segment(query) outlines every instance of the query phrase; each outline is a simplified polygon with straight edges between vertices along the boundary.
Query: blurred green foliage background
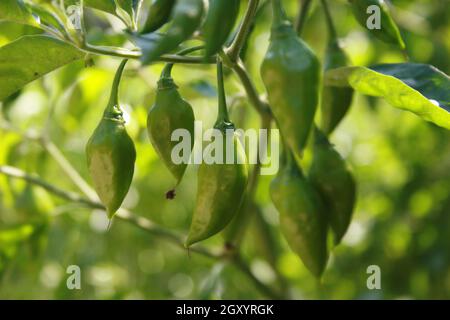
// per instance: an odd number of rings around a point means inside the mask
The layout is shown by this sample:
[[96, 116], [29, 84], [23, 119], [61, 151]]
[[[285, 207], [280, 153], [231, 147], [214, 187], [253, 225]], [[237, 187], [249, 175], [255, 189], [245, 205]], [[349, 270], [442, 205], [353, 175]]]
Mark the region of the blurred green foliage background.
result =
[[[269, 199], [268, 188], [272, 176], [261, 176], [256, 199], [263, 219], [253, 218], [242, 246], [242, 252], [257, 277], [266, 284], [276, 286], [280, 275], [293, 298], [358, 299], [413, 298], [417, 299], [450, 298], [450, 133], [411, 114], [394, 109], [381, 100], [356, 95], [351, 111], [331, 140], [350, 164], [358, 181], [358, 202], [353, 222], [342, 244], [333, 252], [321, 286], [307, 271], [300, 261], [288, 248], [278, 230], [278, 215]], [[115, 221], [108, 232], [106, 214], [63, 201], [41, 189], [0, 175], [0, 299], [96, 299], [263, 298], [250, 281], [232, 266], [192, 254], [121, 221]], [[95, 66], [86, 69], [83, 62], [70, 64], [30, 84], [14, 99], [1, 105], [1, 119], [23, 132], [46, 132], [78, 171], [88, 181], [84, 147], [100, 118], [108, 99], [111, 81], [120, 59], [93, 56]], [[137, 157], [135, 178], [124, 206], [166, 228], [185, 233], [189, 225], [196, 194], [196, 166], [190, 166], [174, 201], [165, 201], [164, 194], [175, 183], [150, 144], [145, 130], [147, 111], [154, 101], [155, 86], [163, 64], [140, 68], [138, 62], [130, 62], [120, 88], [121, 102], [129, 118], [128, 131], [136, 143]], [[425, 0], [393, 0], [394, 14], [406, 42], [411, 61], [431, 64], [449, 74], [450, 32], [448, 2]], [[63, 189], [78, 192], [60, 168], [36, 141], [25, 139], [19, 133], [3, 128], [0, 132], [0, 165], [11, 165], [33, 173]], [[355, 21], [346, 1], [329, 1], [334, 19], [346, 50], [356, 66], [405, 61], [400, 51], [370, 37]], [[174, 70], [174, 77], [184, 98], [192, 104], [197, 119], [203, 120], [205, 126], [213, 124], [216, 114], [215, 68], [210, 66], [177, 66]], [[271, 15], [269, 5], [259, 17], [249, 43], [246, 63], [259, 90], [263, 92], [259, 66], [268, 44]], [[124, 45], [120, 21], [103, 13], [86, 10], [90, 42], [107, 45]], [[234, 121], [242, 128], [258, 128], [259, 122], [256, 112], [242, 96], [243, 90], [236, 76], [230, 74], [225, 83]], [[304, 32], [304, 39], [322, 56], [326, 39], [326, 26], [319, 2], [315, 1]], [[39, 30], [3, 21], [0, 25], [0, 46]], [[82, 270], [82, 290], [67, 290], [66, 267], [77, 264]], [[368, 265], [381, 266], [382, 290], [368, 290], [366, 286]], [[298, 1], [283, 1], [293, 19], [298, 9]], [[224, 244], [219, 234], [203, 244], [218, 248]], [[267, 237], [275, 239], [275, 246], [267, 246]]]

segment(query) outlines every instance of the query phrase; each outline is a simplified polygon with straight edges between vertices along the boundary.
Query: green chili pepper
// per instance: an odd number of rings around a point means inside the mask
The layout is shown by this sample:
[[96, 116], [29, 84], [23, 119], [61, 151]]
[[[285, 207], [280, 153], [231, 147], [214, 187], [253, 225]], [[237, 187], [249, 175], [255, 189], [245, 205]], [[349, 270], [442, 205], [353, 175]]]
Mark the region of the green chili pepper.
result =
[[118, 102], [118, 88], [121, 76], [127, 60], [123, 60], [115, 76], [112, 89], [110, 100], [104, 112], [103, 117], [98, 126], [89, 140], [86, 149], [88, 166], [89, 172], [92, 178], [94, 187], [100, 199], [106, 208], [109, 218], [112, 218], [115, 213], [120, 207], [129, 189], [133, 177], [136, 154], [135, 148], [133, 142], [126, 131], [123, 113]]
[[[147, 125], [148, 133], [153, 146], [168, 168], [177, 181], [177, 185], [181, 180], [187, 166], [187, 161], [177, 164], [173, 162], [172, 157], [173, 148], [180, 142], [172, 140], [172, 133], [178, 129], [184, 129], [189, 132], [191, 139], [191, 145], [190, 152], [194, 144], [194, 127], [195, 117], [191, 105], [181, 97], [171, 76], [171, 71], [174, 64], [167, 64], [162, 73], [158, 85], [155, 104], [151, 108], [148, 114]], [[178, 54], [183, 55], [203, 47], [193, 47], [182, 51]], [[186, 154], [182, 157], [189, 159], [190, 154]]]
[[150, 52], [147, 53], [143, 59], [143, 63], [148, 63], [153, 61], [160, 56], [175, 49], [184, 41], [191, 37], [201, 24], [204, 11], [204, 4], [203, 0], [182, 0], [177, 1], [173, 9], [172, 18], [172, 22], [166, 33], [156, 41]]
[[[389, 11], [387, 4], [382, 0], [348, 0], [351, 4], [352, 10], [356, 19], [362, 27], [369, 30], [369, 32], [382, 41], [391, 44], [398, 45], [403, 51], [405, 48], [405, 44], [403, 40], [399, 30]], [[367, 11], [370, 6], [377, 6], [380, 10], [380, 29], [375, 28], [373, 29], [368, 29], [367, 23], [370, 15]]]
[[[196, 204], [187, 240], [185, 244], [187, 247], [195, 243], [208, 238], [221, 231], [228, 225], [239, 209], [243, 200], [248, 178], [248, 173], [245, 152], [238, 138], [234, 132], [234, 126], [229, 120], [223, 83], [223, 78], [222, 63], [218, 62], [217, 70], [218, 78], [219, 106], [218, 118], [214, 127], [215, 129], [220, 131], [223, 144], [223, 163], [216, 163], [208, 164], [204, 162], [200, 165], [198, 173], [198, 186]], [[233, 152], [233, 163], [226, 163], [227, 156], [229, 152]], [[231, 138], [233, 150], [229, 150], [227, 147], [226, 138]], [[226, 136], [232, 133], [232, 136]]]
[[319, 279], [324, 270], [328, 259], [327, 248], [327, 229], [326, 218], [323, 211], [324, 209], [320, 198], [316, 191], [304, 176], [289, 152], [286, 156], [276, 177], [271, 183], [270, 188], [270, 194], [273, 202], [280, 215], [280, 225], [282, 233], [290, 247], [301, 259], [309, 271]]
[[317, 107], [320, 84], [320, 64], [314, 53], [305, 42], [298, 38], [291, 24], [287, 19], [281, 4], [280, 0], [272, 0], [274, 16], [274, 20], [271, 33], [270, 45], [263, 62], [261, 69], [261, 75], [267, 91], [271, 108], [280, 130], [287, 144], [297, 159], [301, 158], [303, 149], [307, 141]]
[[[349, 87], [337, 87], [325, 86], [322, 93], [321, 112], [321, 125], [322, 129], [327, 135], [331, 134], [345, 116], [351, 105], [353, 96], [353, 89]], [[347, 56], [340, 46], [328, 7], [325, 0], [322, 0], [323, 7], [325, 12], [328, 29], [328, 42], [325, 57], [325, 71], [336, 68], [347, 66], [349, 63]]]
[[240, 0], [210, 0], [208, 12], [203, 28], [203, 33], [205, 40], [205, 55], [208, 57], [218, 52], [227, 40], [232, 31], [239, 13]]
[[176, 0], [154, 0], [151, 5], [149, 9], [149, 13], [147, 17], [143, 28], [141, 32], [143, 34], [153, 32], [157, 30], [169, 21], [170, 16], [173, 8], [175, 6]]
[[337, 246], [348, 229], [351, 220], [356, 198], [356, 186], [354, 178], [348, 169], [344, 161], [339, 154], [333, 147], [323, 133], [316, 129], [314, 136], [314, 143], [313, 160], [309, 174], [309, 178], [320, 194], [325, 203], [328, 215], [328, 220], [334, 235], [334, 241]]

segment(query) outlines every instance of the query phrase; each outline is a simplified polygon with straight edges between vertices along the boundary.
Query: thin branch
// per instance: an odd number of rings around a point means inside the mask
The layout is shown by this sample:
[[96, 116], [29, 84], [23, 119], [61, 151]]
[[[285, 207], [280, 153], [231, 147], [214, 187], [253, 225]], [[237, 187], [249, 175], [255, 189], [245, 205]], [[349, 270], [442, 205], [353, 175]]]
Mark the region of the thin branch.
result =
[[[60, 198], [75, 203], [81, 204], [90, 208], [95, 209], [105, 210], [105, 208], [100, 202], [87, 199], [76, 193], [66, 191], [47, 182], [35, 175], [29, 174], [17, 168], [9, 166], [0, 166], [0, 173], [13, 178], [21, 179], [30, 183], [41, 187]], [[130, 223], [156, 236], [158, 236], [173, 243], [182, 248], [184, 248], [184, 237], [158, 226], [149, 220], [145, 218], [137, 216], [125, 209], [120, 209], [115, 216], [119, 219]], [[189, 251], [198, 253], [210, 258], [220, 258], [221, 256], [200, 246], [194, 246]]]
[[[262, 100], [259, 95], [254, 84], [249, 75], [241, 59], [237, 59], [239, 60], [235, 63], [229, 65], [239, 78], [243, 86], [250, 101], [262, 118], [271, 118], [271, 114], [268, 103]], [[226, 62], [226, 60], [223, 61]]]
[[[143, 53], [139, 50], [131, 50], [123, 48], [118, 47], [104, 46], [95, 46], [87, 43], [80, 47], [81, 51], [82, 50], [90, 53], [124, 58], [129, 59], [140, 59]], [[214, 64], [216, 61], [215, 57], [211, 57], [206, 60], [202, 57], [183, 56], [176, 54], [166, 54], [159, 57], [155, 62], [181, 63], [188, 64]]]
[[[0, 166], [0, 173], [13, 178], [21, 179], [41, 187], [55, 195], [61, 198], [72, 202], [81, 204], [93, 209], [105, 210], [104, 206], [99, 202], [86, 199], [75, 193], [66, 191], [55, 186], [43, 180], [37, 176], [28, 174], [17, 168], [9, 166]], [[127, 222], [153, 235], [170, 242], [184, 249], [184, 236], [178, 234], [162, 228], [145, 218], [135, 215], [127, 209], [120, 209], [115, 216], [119, 219]], [[230, 261], [245, 275], [246, 275], [259, 291], [268, 297], [275, 299], [281, 299], [281, 297], [269, 287], [256, 278], [244, 261], [239, 256], [235, 256]], [[219, 260], [224, 259], [228, 259], [228, 256], [222, 253], [214, 252], [200, 245], [190, 247], [189, 252], [193, 252], [208, 258]]]
[[52, 157], [57, 163], [64, 172], [72, 181], [76, 185], [78, 189], [92, 201], [96, 201], [98, 198], [95, 192], [89, 185], [80, 175], [77, 170], [76, 171], [63, 154], [59, 149], [54, 143], [47, 139], [43, 139], [41, 143], [43, 147]]
[[73, 167], [67, 159], [55, 144], [50, 140], [46, 134], [39, 133], [30, 131], [26, 132], [21, 131], [20, 129], [16, 128], [6, 121], [0, 121], [0, 129], [15, 133], [19, 135], [24, 139], [36, 142], [42, 146], [52, 157], [64, 172], [81, 192], [92, 201], [97, 201], [98, 199], [95, 192], [89, 185], [80, 175], [77, 170]]
[[283, 300], [284, 296], [276, 292], [269, 287], [262, 283], [252, 272], [248, 266], [244, 261], [241, 256], [235, 256], [233, 260], [232, 259], [234, 266], [235, 266], [252, 281], [256, 288], [265, 295], [271, 298], [272, 299], [279, 300]]
[[326, 19], [327, 25], [328, 30], [330, 39], [337, 39], [337, 34], [333, 21], [329, 8], [328, 4], [327, 4], [326, 0], [322, 0], [322, 4], [324, 11]]
[[37, 176], [28, 174], [25, 172], [17, 168], [9, 166], [0, 166], [0, 173], [13, 178], [21, 179], [28, 182], [39, 186], [59, 197], [66, 200], [88, 206], [94, 209], [104, 209], [104, 206], [101, 204], [82, 197], [79, 194], [63, 190], [41, 179]]
[[259, 0], [250, 0], [248, 4], [246, 12], [238, 31], [237, 34], [229, 48], [227, 50], [227, 54], [229, 58], [232, 62], [236, 62], [247, 38], [251, 26], [252, 20], [256, 13], [259, 4]]
[[296, 24], [295, 26], [297, 34], [300, 36], [303, 30], [304, 25], [307, 17], [310, 6], [312, 1], [310, 0], [299, 0], [300, 4], [299, 8], [299, 12], [297, 16]]
[[[176, 233], [172, 232], [157, 225], [151, 221], [145, 218], [135, 215], [129, 211], [125, 209], [119, 209], [115, 216], [119, 219], [127, 222], [137, 227], [154, 235], [164, 239], [174, 244], [185, 251], [186, 249], [184, 245], [185, 237]], [[196, 245], [189, 248], [188, 252], [192, 252], [197, 253], [206, 257], [214, 259], [219, 259], [223, 257], [221, 253], [214, 252], [200, 245]]]
[[166, 54], [158, 58], [156, 62], [180, 63], [187, 64], [215, 64], [216, 62], [216, 58], [215, 56], [209, 57], [206, 61], [204, 57], [188, 56], [182, 56], [175, 54]]

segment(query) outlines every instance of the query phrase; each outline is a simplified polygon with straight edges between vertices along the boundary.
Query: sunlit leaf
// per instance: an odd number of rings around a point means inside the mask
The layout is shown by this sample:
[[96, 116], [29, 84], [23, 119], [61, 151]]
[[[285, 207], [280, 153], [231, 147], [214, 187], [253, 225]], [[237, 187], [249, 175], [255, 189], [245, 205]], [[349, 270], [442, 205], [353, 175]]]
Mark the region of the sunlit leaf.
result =
[[432, 66], [423, 64], [407, 63], [401, 64], [386, 64], [374, 66], [369, 68], [357, 66], [340, 68], [329, 70], [326, 74], [326, 81], [327, 85], [336, 86], [350, 86], [360, 93], [372, 96], [385, 98], [391, 105], [397, 108], [409, 111], [414, 113], [423, 119], [450, 130], [450, 78], [444, 73]]
[[[142, 2], [142, 0], [117, 0], [117, 4], [126, 12], [131, 19], [132, 26], [134, 30], [137, 30], [137, 20]], [[117, 10], [116, 8], [116, 12], [117, 14]]]
[[115, 0], [84, 0], [84, 5], [95, 9], [107, 12], [113, 14], [115, 14], [116, 7], [114, 1]]
[[31, 36], [24, 36], [0, 48], [0, 101], [4, 99], [18, 90], [28, 83], [66, 64], [83, 58], [85, 53], [66, 43], [51, 37], [43, 35], [33, 35]]
[[36, 4], [30, 3], [29, 6], [33, 14], [39, 17], [40, 25], [44, 24], [53, 28], [59, 31], [63, 34], [67, 33], [66, 32], [64, 25], [56, 15], [50, 11], [49, 11], [43, 6], [38, 5]]
[[11, 21], [19, 23], [26, 24], [34, 26], [40, 26], [36, 19], [21, 0], [0, 0], [0, 21], [2, 20]]

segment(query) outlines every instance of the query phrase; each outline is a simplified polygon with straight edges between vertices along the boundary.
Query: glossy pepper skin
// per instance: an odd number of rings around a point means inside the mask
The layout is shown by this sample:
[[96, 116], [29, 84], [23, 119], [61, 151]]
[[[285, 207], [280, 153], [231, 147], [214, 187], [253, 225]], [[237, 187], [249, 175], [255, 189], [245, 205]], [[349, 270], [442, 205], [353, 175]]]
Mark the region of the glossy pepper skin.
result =
[[380, 7], [380, 29], [375, 29], [369, 30], [375, 37], [384, 42], [391, 44], [397, 45], [403, 50], [405, 49], [405, 45], [399, 30], [390, 13], [389, 8], [386, 3], [382, 0], [349, 0], [353, 12], [356, 19], [363, 28], [367, 29], [367, 21], [371, 14], [367, 13], [367, 7], [374, 5]]
[[326, 206], [326, 209], [328, 222], [334, 235], [334, 243], [338, 245], [345, 234], [350, 224], [356, 199], [356, 184], [354, 179], [341, 156], [333, 147], [323, 133], [316, 129], [314, 136], [313, 161], [310, 169], [309, 176], [311, 182], [319, 192]]
[[95, 189], [100, 199], [105, 206], [107, 210], [108, 217], [111, 219], [120, 207], [128, 191], [132, 181], [136, 156], [135, 146], [133, 142], [127, 133], [123, 117], [123, 113], [118, 103], [118, 87], [120, 80], [126, 61], [125, 59], [121, 64], [116, 74], [113, 85], [110, 101], [104, 112], [103, 117], [87, 144], [86, 148], [88, 168]]
[[[348, 87], [342, 87], [324, 86], [322, 93], [321, 110], [321, 127], [324, 133], [330, 135], [346, 115], [351, 105], [353, 96], [353, 89]], [[325, 57], [325, 71], [336, 68], [348, 66], [349, 64], [349, 60], [339, 43], [336, 32], [334, 28], [330, 13], [324, 0], [322, 0], [326, 14], [328, 29], [328, 42]]]
[[[234, 125], [229, 121], [226, 107], [225, 96], [223, 85], [222, 64], [218, 62], [219, 96], [219, 113], [217, 121], [214, 128], [220, 131], [220, 134], [223, 138], [223, 159], [226, 159], [229, 151], [233, 151], [233, 163], [216, 163], [210, 164], [203, 162], [200, 166], [198, 172], [198, 179], [197, 198], [191, 225], [185, 245], [188, 247], [195, 243], [208, 238], [223, 230], [230, 222], [239, 209], [243, 200], [247, 184], [248, 174], [245, 152], [238, 138], [234, 132]], [[232, 134], [231, 140], [232, 142], [232, 150], [227, 149], [225, 141], [225, 135]]]
[[227, 40], [231, 33], [239, 13], [240, 0], [209, 0], [209, 7], [205, 22], [202, 27], [205, 40], [205, 55], [208, 57], [218, 52]]
[[169, 21], [170, 16], [173, 8], [175, 6], [176, 0], [154, 0], [151, 5], [149, 9], [149, 13], [147, 17], [143, 28], [141, 32], [143, 34], [153, 32], [160, 28]]
[[327, 229], [326, 218], [323, 211], [324, 209], [320, 198], [316, 191], [302, 173], [295, 161], [289, 155], [287, 160], [280, 169], [275, 179], [271, 182], [270, 189], [271, 199], [280, 215], [280, 223], [281, 231], [288, 243], [290, 247], [301, 259], [306, 267], [315, 277], [320, 278], [325, 268], [328, 259], [327, 248]]
[[172, 18], [172, 23], [166, 33], [155, 42], [153, 47], [146, 57], [144, 63], [149, 63], [163, 54], [167, 53], [175, 49], [184, 41], [191, 37], [194, 32], [198, 29], [201, 24], [204, 11], [204, 4], [203, 0], [178, 0], [175, 5], [171, 16]]
[[[178, 129], [183, 129], [189, 131], [190, 137], [194, 137], [194, 125], [195, 117], [191, 105], [181, 97], [171, 76], [172, 64], [168, 64], [164, 69], [158, 82], [158, 86], [156, 94], [156, 101], [148, 113], [147, 126], [148, 134], [152, 144], [158, 154], [177, 181], [177, 185], [181, 180], [187, 166], [187, 162], [177, 164], [172, 161], [172, 150], [180, 141], [172, 141], [171, 137], [173, 132]], [[194, 144], [194, 139], [191, 139], [191, 151]], [[191, 155], [182, 155], [188, 157]]]
[[311, 129], [318, 102], [320, 86], [320, 79], [321, 73], [319, 61], [308, 45], [298, 38], [291, 24], [287, 19], [281, 5], [280, 0], [272, 0], [273, 5], [274, 17], [269, 48], [267, 52], [261, 67], [261, 75], [267, 91], [271, 108], [282, 135], [297, 159], [302, 158], [302, 153]]

